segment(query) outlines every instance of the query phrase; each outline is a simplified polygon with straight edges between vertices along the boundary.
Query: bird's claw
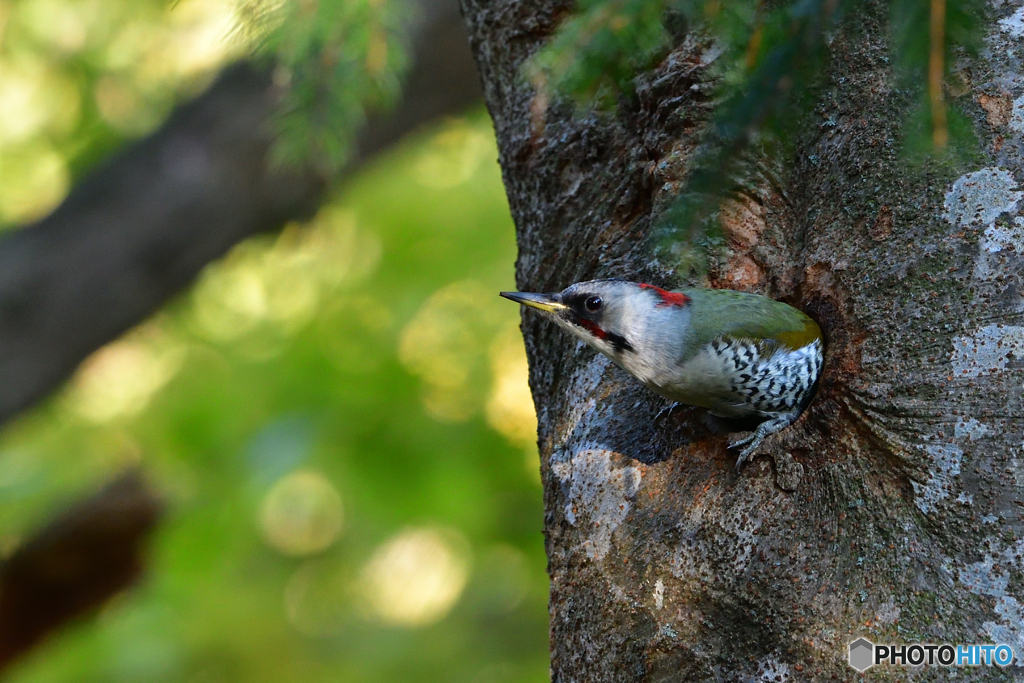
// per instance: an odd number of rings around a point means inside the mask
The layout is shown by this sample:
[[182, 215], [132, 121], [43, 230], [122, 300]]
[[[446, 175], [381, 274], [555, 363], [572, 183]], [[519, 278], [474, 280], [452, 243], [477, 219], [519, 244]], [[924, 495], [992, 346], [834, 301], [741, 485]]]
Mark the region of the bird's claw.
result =
[[743, 438], [736, 441], [732, 443], [727, 447], [731, 448], [736, 448], [742, 446], [751, 442], [756, 439], [756, 433], [752, 433], [748, 436]]
[[753, 454], [756, 449], [760, 444], [763, 438], [754, 433], [729, 445], [729, 448], [738, 448], [746, 445], [739, 453], [737, 457], [736, 468], [737, 473], [739, 473], [743, 465]]
[[745, 446], [738, 456], [736, 468], [738, 473], [743, 463], [754, 454], [755, 450], [759, 447], [766, 437], [779, 431], [790, 425], [794, 421], [796, 416], [790, 415], [786, 415], [779, 418], [761, 423], [752, 434], [731, 444], [729, 448]]

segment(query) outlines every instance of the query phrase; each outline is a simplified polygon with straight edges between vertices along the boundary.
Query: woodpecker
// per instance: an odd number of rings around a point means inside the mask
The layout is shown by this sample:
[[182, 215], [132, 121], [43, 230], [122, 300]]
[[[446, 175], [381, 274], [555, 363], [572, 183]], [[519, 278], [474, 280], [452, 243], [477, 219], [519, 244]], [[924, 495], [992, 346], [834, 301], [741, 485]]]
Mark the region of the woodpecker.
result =
[[759, 295], [728, 290], [689, 288], [671, 292], [653, 285], [613, 279], [578, 282], [555, 294], [501, 292], [501, 296], [537, 310], [609, 358], [656, 393], [674, 402], [705, 408], [713, 415], [726, 418], [763, 418], [751, 435], [732, 445], [743, 446], [736, 463], [737, 470], [767, 436], [793, 424], [809, 403], [823, 364], [824, 341], [818, 324], [804, 313], [788, 305]]

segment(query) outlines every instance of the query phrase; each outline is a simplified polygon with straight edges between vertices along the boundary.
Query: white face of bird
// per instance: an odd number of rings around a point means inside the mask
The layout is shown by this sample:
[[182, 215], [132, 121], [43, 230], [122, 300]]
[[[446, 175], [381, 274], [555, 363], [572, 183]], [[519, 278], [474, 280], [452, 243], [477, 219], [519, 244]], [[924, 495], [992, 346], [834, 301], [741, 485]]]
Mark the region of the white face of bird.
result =
[[541, 311], [565, 329], [636, 374], [634, 367], [664, 360], [659, 357], [674, 354], [682, 340], [680, 333], [689, 323], [688, 300], [684, 295], [664, 291], [656, 287], [620, 280], [597, 280], [573, 284], [559, 293], [545, 294], [502, 292], [501, 296]]

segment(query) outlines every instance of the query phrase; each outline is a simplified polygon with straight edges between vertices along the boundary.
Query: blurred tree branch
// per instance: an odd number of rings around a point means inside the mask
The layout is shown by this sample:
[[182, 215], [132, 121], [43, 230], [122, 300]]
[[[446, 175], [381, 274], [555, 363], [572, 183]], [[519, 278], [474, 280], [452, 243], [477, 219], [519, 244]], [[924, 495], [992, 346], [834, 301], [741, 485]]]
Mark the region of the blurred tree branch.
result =
[[[244, 238], [313, 216], [335, 178], [324, 178], [311, 169], [274, 170], [269, 163], [271, 118], [278, 95], [269, 71], [244, 62], [228, 68], [204, 94], [177, 109], [158, 131], [126, 148], [86, 177], [52, 214], [0, 239], [0, 421], [5, 421], [56, 389], [86, 356], [147, 317], [194, 279], [201, 269]], [[72, 508], [22, 545], [0, 568], [0, 669], [59, 626], [94, 609], [132, 583], [141, 572], [140, 548], [158, 520], [161, 503], [136, 475], [126, 475]], [[394, 111], [372, 118], [357, 137], [358, 152], [346, 170], [348, 174], [419, 126], [446, 115], [456, 115], [480, 99], [480, 85], [456, 2], [449, 0], [422, 0], [412, 30], [412, 65], [402, 98]]]
[[65, 623], [95, 609], [133, 583], [143, 569], [143, 544], [160, 517], [163, 503], [136, 472], [128, 472], [92, 496], [79, 502], [52, 521], [0, 565], [0, 669], [30, 649], [49, 633]]
[[[247, 236], [279, 229], [287, 222], [312, 217], [333, 181], [309, 169], [274, 170], [269, 163], [269, 121], [278, 95], [268, 72], [245, 62], [227, 69], [203, 95], [177, 109], [161, 129], [125, 149], [84, 179], [52, 214], [0, 240], [0, 422], [41, 399], [65, 380], [85, 357], [145, 318], [192, 281], [202, 268]], [[358, 152], [347, 173], [415, 128], [443, 116], [458, 113], [480, 99], [479, 81], [456, 4], [449, 0], [423, 0], [412, 32], [412, 65], [402, 99], [394, 111], [371, 119], [357, 138]]]

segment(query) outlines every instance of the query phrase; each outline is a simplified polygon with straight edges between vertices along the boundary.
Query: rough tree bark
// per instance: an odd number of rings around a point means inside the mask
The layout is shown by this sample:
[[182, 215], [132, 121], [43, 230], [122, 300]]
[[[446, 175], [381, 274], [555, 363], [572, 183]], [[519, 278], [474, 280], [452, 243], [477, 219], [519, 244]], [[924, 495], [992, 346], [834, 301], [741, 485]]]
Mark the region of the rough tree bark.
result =
[[[765, 161], [722, 215], [731, 255], [713, 268], [705, 284], [765, 293], [805, 309], [821, 323], [827, 338], [826, 366], [817, 397], [798, 423], [765, 444], [760, 457], [737, 474], [726, 437], [710, 434], [696, 408], [653, 422], [663, 402], [607, 361], [527, 310], [522, 319], [538, 416], [550, 577], [552, 679], [559, 682], [650, 681], [821, 680], [857, 678], [846, 662], [848, 642], [863, 636], [876, 643], [1007, 643], [1024, 656], [1024, 589], [1021, 488], [1024, 484], [1024, 313], [1024, 219], [1016, 217], [1024, 149], [1024, 42], [1024, 9], [993, 1], [986, 52], [961, 64], [947, 95], [974, 120], [979, 150], [972, 162], [909, 168], [898, 152], [909, 96], [896, 90], [889, 62], [885, 5], [880, 3], [833, 37], [826, 84], [812, 123], [783, 169]], [[709, 66], [715, 55], [707, 42], [687, 36], [654, 71], [638, 78], [637, 96], [612, 117], [578, 117], [562, 104], [547, 105], [520, 76], [520, 68], [572, 7], [566, 0], [463, 0], [463, 9], [499, 143], [500, 159], [520, 247], [516, 278], [523, 291], [553, 291], [580, 280], [612, 275], [676, 286], [668, 264], [655, 262], [647, 239], [652, 220], [683, 182], [712, 103]], [[960, 678], [1012, 681], [1023, 669], [960, 669]], [[907, 669], [880, 665], [868, 673], [876, 680], [905, 679]], [[952, 672], [936, 667], [917, 672], [914, 679], [947, 680]]]

